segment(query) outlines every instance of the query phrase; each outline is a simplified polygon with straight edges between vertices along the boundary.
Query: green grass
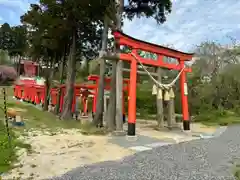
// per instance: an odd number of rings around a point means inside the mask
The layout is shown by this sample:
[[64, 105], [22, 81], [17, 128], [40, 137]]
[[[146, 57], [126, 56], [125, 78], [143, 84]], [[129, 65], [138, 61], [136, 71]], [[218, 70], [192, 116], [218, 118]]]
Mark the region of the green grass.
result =
[[202, 113], [194, 118], [195, 123], [196, 122], [199, 122], [205, 125], [212, 126], [218, 125], [223, 126], [231, 125], [236, 124], [240, 124], [240, 116], [237, 114], [231, 111], [227, 111], [223, 110], [225, 111], [214, 111], [210, 112]]
[[[18, 132], [22, 130], [37, 129], [46, 129], [54, 131], [62, 128], [67, 129], [75, 128], [80, 130], [84, 132], [86, 134], [105, 134], [105, 130], [93, 127], [90, 123], [87, 123], [81, 124], [80, 121], [72, 120], [60, 120], [57, 116], [50, 112], [43, 111], [36, 108], [35, 106], [28, 103], [20, 102], [11, 98], [11, 97], [12, 96], [8, 97], [7, 107], [10, 108], [19, 108], [23, 110], [22, 115], [25, 123], [24, 127], [15, 128], [14, 131], [18, 131]], [[4, 117], [4, 113], [0, 110], [0, 118]], [[12, 95], [11, 89], [10, 89], [8, 94]], [[3, 102], [1, 102], [2, 97], [0, 100], [0, 105], [3, 105]]]
[[14, 101], [10, 103], [8, 103], [8, 107], [12, 107], [24, 109], [26, 111], [22, 113], [24, 120], [25, 124], [24, 127], [20, 127], [14, 130], [21, 133], [23, 129], [24, 130], [35, 129], [42, 130], [46, 130], [46, 129], [52, 132], [54, 132], [60, 129], [73, 129], [71, 128], [79, 129], [83, 134], [88, 135], [94, 134], [95, 135], [103, 135], [107, 133], [105, 129], [101, 129], [94, 127], [89, 123], [87, 123], [81, 124], [80, 121], [72, 120], [61, 120], [52, 113], [42, 111], [33, 106], [26, 103], [16, 102], [18, 101]]
[[234, 177], [235, 175], [236, 180], [240, 180], [240, 164], [236, 164], [234, 167]]
[[0, 136], [0, 174], [6, 172], [11, 169], [14, 162], [16, 162], [17, 158], [16, 152], [17, 148], [24, 148], [28, 150], [29, 153], [31, 149], [31, 146], [28, 144], [26, 144], [18, 140], [17, 139], [17, 138], [13, 131], [10, 130], [10, 139], [9, 139], [7, 134], [5, 125], [0, 121], [0, 131], [1, 129]]
[[[10, 108], [19, 108], [24, 110], [26, 112], [22, 112], [22, 115], [25, 123], [24, 130], [33, 128], [42, 129], [48, 128], [53, 130], [59, 128], [79, 128], [82, 126], [79, 122], [71, 120], [67, 121], [63, 121], [56, 117], [53, 113], [41, 111], [32, 105], [27, 103], [17, 101], [13, 99], [12, 100], [13, 93], [13, 89], [8, 87], [7, 92], [8, 97], [7, 100], [7, 107]], [[3, 106], [3, 98], [1, 94], [0, 99], [0, 106], [4, 107]], [[0, 111], [0, 117], [3, 117], [4, 115], [2, 111]], [[18, 128], [19, 131], [22, 128]]]
[[53, 130], [59, 128], [80, 128], [80, 126], [81, 126], [79, 122], [73, 120], [65, 121], [59, 120], [53, 113], [47, 112], [42, 111], [38, 109], [32, 105], [29, 104], [16, 101], [13, 100], [13, 101], [8, 102], [8, 108], [12, 107], [13, 108], [19, 108], [23, 110], [22, 114], [25, 124], [24, 129], [29, 129], [33, 128], [42, 129], [48, 128]]
[[[8, 108], [12, 107], [13, 108], [19, 108], [24, 110], [26, 111], [22, 113], [24, 119], [25, 125], [24, 127], [21, 127], [13, 130], [17, 131], [26, 130], [34, 128], [35, 129], [43, 129], [56, 130], [60, 128], [68, 129], [75, 128], [79, 129], [84, 132], [82, 133], [89, 134], [97, 134], [101, 135], [106, 133], [104, 129], [101, 129], [93, 127], [90, 123], [84, 123], [82, 126], [79, 121], [73, 120], [61, 120], [52, 113], [48, 112], [45, 112], [38, 109], [32, 105], [27, 103], [23, 103], [15, 100], [11, 98], [13, 96], [13, 92], [12, 88], [8, 88], [7, 90], [8, 100]], [[0, 106], [2, 105], [3, 106], [2, 98], [0, 95]], [[0, 118], [5, 116], [1, 110], [0, 113]]]
[[[16, 128], [10, 125], [10, 130], [11, 144], [9, 141], [7, 134], [5, 123], [4, 113], [2, 109], [0, 109], [0, 174], [9, 171], [12, 167], [17, 158], [16, 152], [18, 148], [26, 148], [30, 153], [31, 146], [20, 141], [16, 139], [19, 135], [23, 135], [23, 131], [34, 128], [35, 129], [44, 129], [48, 128], [53, 130], [57, 128], [77, 128], [81, 125], [75, 121], [71, 121], [67, 122], [65, 121], [61, 121], [52, 114], [48, 112], [43, 112], [30, 105], [16, 101], [11, 98], [12, 94], [13, 94], [11, 88], [7, 88], [7, 108], [11, 107], [24, 109], [23, 116], [25, 120], [25, 126]], [[1, 92], [0, 97], [0, 107], [3, 108], [4, 106], [3, 99], [3, 95]]]
[[[60, 120], [53, 114], [49, 112], [45, 112], [38, 109], [32, 105], [26, 104], [28, 103], [23, 103], [16, 101], [9, 97], [8, 99], [7, 106], [9, 108], [19, 108], [23, 109], [22, 116], [23, 116], [25, 125], [22, 127], [13, 127], [10, 123], [11, 139], [11, 146], [9, 146], [7, 134], [5, 126], [4, 116], [4, 112], [0, 109], [0, 174], [6, 172], [12, 168], [12, 166], [17, 159], [16, 151], [17, 147], [22, 148], [26, 148], [30, 153], [31, 146], [17, 140], [17, 137], [21, 135], [25, 136], [25, 132], [31, 129], [34, 129], [51, 132], [54, 135], [57, 130], [62, 129], [67, 129], [76, 128], [80, 130], [83, 134], [88, 135], [94, 134], [95, 135], [103, 135], [107, 133], [104, 129], [101, 129], [94, 127], [89, 123], [82, 124], [78, 121], [72, 120]], [[0, 106], [3, 107], [3, 102], [1, 97], [0, 102]]]

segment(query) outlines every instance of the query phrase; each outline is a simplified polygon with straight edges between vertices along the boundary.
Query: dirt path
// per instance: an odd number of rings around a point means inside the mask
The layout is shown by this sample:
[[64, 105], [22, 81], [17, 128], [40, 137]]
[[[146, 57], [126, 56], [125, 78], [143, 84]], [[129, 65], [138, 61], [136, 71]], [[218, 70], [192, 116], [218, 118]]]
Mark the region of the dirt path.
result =
[[99, 136], [85, 136], [76, 130], [63, 130], [55, 134], [47, 132], [44, 133], [40, 131], [30, 131], [27, 136], [21, 137], [27, 143], [31, 144], [34, 153], [29, 154], [25, 151], [21, 150], [18, 152], [20, 156], [19, 159], [19, 163], [16, 164], [16, 168], [11, 171], [4, 179], [15, 179], [13, 178], [27, 179], [27, 178], [36, 180], [41, 179], [47, 178], [64, 174], [66, 172], [82, 165], [90, 164], [103, 161], [114, 160], [120, 159], [126, 156], [135, 153], [129, 149], [124, 149], [116, 145], [111, 144], [107, 142], [109, 137]]
[[[206, 126], [202, 124], [198, 123], [192, 123], [191, 126], [191, 132], [190, 130], [189, 134], [185, 133], [179, 133], [178, 129], [177, 131], [173, 130], [168, 130], [166, 129], [161, 131], [155, 130], [154, 131], [154, 127], [157, 127], [157, 122], [155, 121], [144, 120], [140, 119], [142, 120], [138, 120], [137, 129], [138, 134], [150, 137], [159, 139], [160, 140], [165, 140], [174, 141], [177, 143], [185, 141], [190, 141], [196, 139], [200, 139], [196, 136], [197, 137], [192, 136], [193, 134], [197, 135], [204, 134], [208, 134], [210, 135], [214, 133], [218, 128], [217, 126]], [[182, 123], [178, 123], [177, 125], [179, 128], [179, 130], [182, 128]]]

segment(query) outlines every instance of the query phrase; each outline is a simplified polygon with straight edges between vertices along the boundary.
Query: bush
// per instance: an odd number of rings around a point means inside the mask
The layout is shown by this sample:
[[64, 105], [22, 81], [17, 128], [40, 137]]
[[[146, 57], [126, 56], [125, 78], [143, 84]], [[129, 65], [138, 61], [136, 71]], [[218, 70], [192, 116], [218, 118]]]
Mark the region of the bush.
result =
[[17, 156], [16, 153], [17, 147], [21, 148], [25, 148], [28, 150], [30, 150], [31, 146], [27, 144], [25, 144], [17, 140], [17, 138], [13, 132], [11, 131], [10, 130], [11, 143], [9, 143], [9, 139], [7, 135], [6, 129], [3, 123], [0, 120], [0, 174], [6, 172], [12, 168], [12, 164], [17, 160]]
[[[189, 111], [191, 116], [194, 116], [196, 121], [205, 121], [206, 123], [211, 122], [224, 124], [229, 123], [222, 120], [225, 118], [231, 123], [235, 123], [239, 122], [236, 117], [240, 117], [240, 78], [239, 80], [240, 65], [236, 65], [232, 66], [228, 65], [214, 77], [209, 76], [210, 82], [202, 80], [202, 75], [198, 68], [198, 64], [193, 65], [193, 73], [188, 74], [188, 97]], [[156, 97], [152, 95], [152, 83], [148, 82], [137, 85], [137, 96], [136, 103], [137, 111], [141, 117], [148, 117], [148, 115], [155, 115], [157, 111], [156, 108]], [[182, 114], [181, 97], [179, 81], [176, 82], [175, 89], [175, 112], [178, 114]], [[169, 82], [172, 78], [171, 76]], [[234, 116], [235, 118], [231, 118]], [[228, 119], [230, 116], [230, 120]]]
[[[14, 147], [11, 147], [9, 143], [9, 138], [8, 140], [7, 134], [5, 130], [5, 127], [1, 121], [0, 122], [0, 131], [1, 129], [0, 138], [0, 169], [0, 173], [7, 172], [5, 171], [9, 170], [11, 164], [13, 160], [15, 160], [16, 157], [14, 151]], [[12, 137], [12, 134], [11, 135]]]
[[137, 91], [137, 95], [136, 104], [137, 112], [140, 113], [141, 116], [143, 116], [151, 114], [156, 114], [156, 96], [152, 95], [152, 87], [148, 84], [149, 85], [142, 84], [144, 85], [138, 85]]

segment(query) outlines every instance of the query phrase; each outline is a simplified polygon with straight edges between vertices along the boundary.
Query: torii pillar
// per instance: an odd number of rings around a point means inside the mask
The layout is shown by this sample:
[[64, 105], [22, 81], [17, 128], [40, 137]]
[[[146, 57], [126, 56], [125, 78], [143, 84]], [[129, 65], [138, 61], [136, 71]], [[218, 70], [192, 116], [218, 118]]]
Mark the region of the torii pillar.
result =
[[[187, 131], [190, 130], [190, 122], [188, 106], [188, 93], [186, 77], [186, 73], [187, 72], [183, 71], [180, 76], [180, 82], [181, 98], [182, 107], [183, 123], [183, 129]], [[180, 67], [183, 68], [184, 68], [185, 64], [184, 65], [184, 61], [180, 61], [179, 64], [180, 62]]]
[[[173, 49], [142, 41], [134, 38], [123, 33], [119, 31], [115, 31], [113, 34], [119, 45], [125, 45], [131, 47], [132, 51], [131, 53], [122, 53], [118, 54], [118, 59], [130, 62], [131, 65], [130, 76], [129, 99], [128, 104], [128, 136], [135, 136], [136, 124], [136, 105], [137, 71], [137, 63], [138, 61], [145, 65], [148, 65], [158, 67], [166, 68], [170, 70], [172, 69], [174, 70], [181, 71], [180, 80], [181, 97], [183, 120], [183, 130], [190, 130], [189, 114], [188, 109], [187, 89], [186, 76], [186, 72], [192, 72], [191, 68], [185, 68], [184, 62], [191, 60], [194, 54], [192, 53], [187, 53], [183, 52]], [[146, 58], [140, 57], [137, 50], [140, 50], [153, 53], [157, 55], [157, 60]], [[164, 56], [173, 58], [177, 59], [179, 63], [177, 64], [162, 61]]]

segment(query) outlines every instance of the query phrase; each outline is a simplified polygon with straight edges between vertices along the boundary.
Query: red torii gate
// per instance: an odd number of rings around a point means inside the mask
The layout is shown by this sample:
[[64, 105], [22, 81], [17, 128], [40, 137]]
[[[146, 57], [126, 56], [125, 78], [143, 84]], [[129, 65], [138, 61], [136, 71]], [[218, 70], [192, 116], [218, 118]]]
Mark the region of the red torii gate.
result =
[[[188, 108], [187, 87], [186, 76], [186, 72], [191, 72], [191, 68], [185, 68], [184, 61], [190, 61], [194, 54], [192, 53], [186, 53], [169, 48], [150, 43], [136, 39], [123, 33], [119, 31], [115, 31], [113, 34], [117, 44], [121, 46], [122, 45], [128, 46], [132, 49], [132, 53], [137, 57], [142, 64], [176, 70], [183, 70], [180, 76], [181, 101], [182, 105], [183, 123], [183, 130], [190, 130], [189, 113]], [[137, 78], [137, 60], [129, 53], [121, 53], [117, 55], [120, 60], [128, 61], [131, 63], [130, 80], [129, 94], [128, 111], [128, 136], [135, 136], [136, 122], [136, 88], [137, 82], [136, 84]], [[157, 54], [157, 60], [143, 58], [138, 54], [138, 50], [141, 50]], [[177, 59], [179, 64], [164, 63], [163, 59], [164, 55], [165, 56]]]
[[[94, 89], [95, 93], [94, 91], [95, 96], [93, 102], [94, 106], [93, 104], [93, 113], [96, 113], [97, 98], [98, 92], [98, 85], [100, 77], [97, 75], [89, 75], [88, 77], [88, 81], [94, 81], [95, 83], [96, 88]], [[128, 94], [129, 88], [129, 83], [130, 83], [129, 79], [123, 79], [123, 85], [124, 83], [123, 90], [123, 98], [124, 96], [124, 92], [127, 92]], [[108, 90], [112, 89], [111, 88], [110, 84], [111, 80], [111, 78], [109, 77], [105, 77], [105, 88], [103, 89]], [[125, 115], [124, 101], [124, 97], [123, 100], [123, 114]]]

